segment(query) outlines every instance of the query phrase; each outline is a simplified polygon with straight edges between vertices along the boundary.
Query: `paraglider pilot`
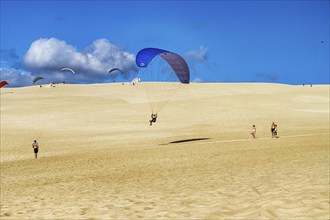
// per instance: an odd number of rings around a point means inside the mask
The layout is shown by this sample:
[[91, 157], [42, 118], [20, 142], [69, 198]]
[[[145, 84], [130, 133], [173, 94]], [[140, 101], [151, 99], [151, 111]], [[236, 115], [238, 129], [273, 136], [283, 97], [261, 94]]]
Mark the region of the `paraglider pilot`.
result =
[[157, 112], [156, 114], [152, 113], [151, 116], [151, 120], [149, 120], [150, 125], [152, 125], [152, 123], [155, 123], [157, 118]]

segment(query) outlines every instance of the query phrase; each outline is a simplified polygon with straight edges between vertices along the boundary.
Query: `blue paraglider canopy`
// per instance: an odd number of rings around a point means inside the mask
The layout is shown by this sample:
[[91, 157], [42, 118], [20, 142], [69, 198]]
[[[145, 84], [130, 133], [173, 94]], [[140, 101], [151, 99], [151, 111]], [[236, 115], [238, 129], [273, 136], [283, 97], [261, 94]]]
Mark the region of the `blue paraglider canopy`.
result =
[[164, 59], [171, 67], [182, 84], [183, 83], [188, 84], [190, 80], [190, 72], [188, 66], [186, 62], [182, 57], [175, 53], [161, 49], [153, 48], [145, 48], [141, 50], [137, 54], [136, 58], [136, 62], [137, 66], [144, 68], [146, 68], [153, 58], [158, 55]]

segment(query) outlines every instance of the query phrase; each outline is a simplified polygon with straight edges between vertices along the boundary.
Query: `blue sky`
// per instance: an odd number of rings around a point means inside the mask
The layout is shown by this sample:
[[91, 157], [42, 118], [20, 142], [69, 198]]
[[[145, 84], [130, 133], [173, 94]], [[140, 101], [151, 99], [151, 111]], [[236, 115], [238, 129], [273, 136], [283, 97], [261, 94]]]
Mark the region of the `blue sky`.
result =
[[[11, 86], [22, 86], [31, 85], [32, 78], [38, 75], [57, 81], [68, 81], [76, 83], [96, 83], [117, 80], [124, 80], [114, 76], [110, 79], [108, 72], [111, 67], [121, 67], [129, 78], [139, 71], [134, 62], [137, 52], [146, 47], [156, 47], [174, 52], [184, 57], [188, 63], [191, 73], [191, 81], [200, 82], [264, 82], [294, 84], [329, 84], [329, 0], [296, 1], [96, 1], [31, 1], [1, 0], [1, 80], [7, 80]], [[78, 72], [75, 77], [59, 71], [62, 67], [73, 67]]]

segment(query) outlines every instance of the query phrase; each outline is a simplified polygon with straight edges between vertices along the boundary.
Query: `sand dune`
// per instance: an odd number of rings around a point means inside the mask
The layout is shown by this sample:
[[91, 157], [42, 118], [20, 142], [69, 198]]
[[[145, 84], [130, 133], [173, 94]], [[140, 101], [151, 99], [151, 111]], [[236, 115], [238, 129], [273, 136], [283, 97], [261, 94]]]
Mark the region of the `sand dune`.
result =
[[[148, 100], [142, 87], [116, 84], [72, 85], [58, 85], [54, 88], [39, 87], [1, 88], [1, 188], [0, 219], [216, 219], [329, 219], [329, 129], [329, 85], [317, 85], [309, 87], [274, 84], [250, 83], [223, 84], [215, 83], [188, 85], [179, 89], [159, 116], [156, 124], [149, 126], [148, 122], [150, 115]], [[271, 139], [270, 126], [274, 120], [279, 126], [279, 138]], [[34, 159], [31, 143], [36, 138], [40, 144], [39, 159]], [[252, 139], [250, 133], [253, 123], [257, 128], [257, 139]]]

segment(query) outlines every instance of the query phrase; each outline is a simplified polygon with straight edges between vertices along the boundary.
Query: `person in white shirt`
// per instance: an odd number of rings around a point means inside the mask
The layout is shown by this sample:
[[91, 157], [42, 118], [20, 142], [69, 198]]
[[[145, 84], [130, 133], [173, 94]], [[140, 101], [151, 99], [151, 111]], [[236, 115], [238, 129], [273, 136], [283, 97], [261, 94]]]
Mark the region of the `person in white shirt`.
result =
[[256, 138], [256, 127], [254, 124], [252, 130], [251, 135], [254, 137], [252, 138]]

